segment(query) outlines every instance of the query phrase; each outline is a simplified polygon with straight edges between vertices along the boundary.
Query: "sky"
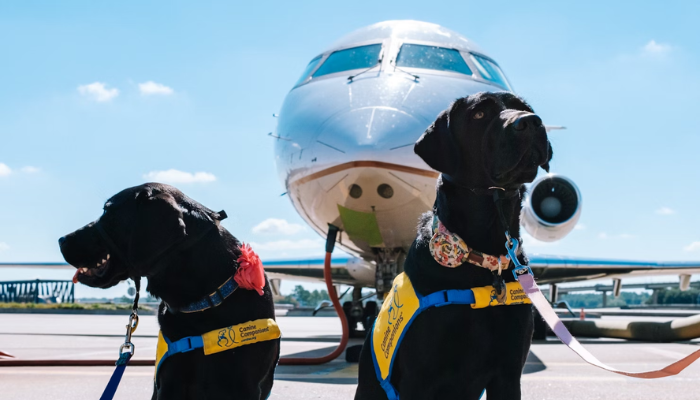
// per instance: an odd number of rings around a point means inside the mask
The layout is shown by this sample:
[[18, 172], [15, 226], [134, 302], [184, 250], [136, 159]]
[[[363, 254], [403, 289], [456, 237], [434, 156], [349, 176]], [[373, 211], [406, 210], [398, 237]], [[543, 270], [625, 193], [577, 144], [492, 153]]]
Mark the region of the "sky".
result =
[[[698, 153], [700, 129], [696, 120], [700, 88], [700, 3], [672, 1], [646, 5], [637, 2], [459, 1], [355, 1], [351, 3], [263, 1], [159, 2], [25, 1], [0, 4], [0, 262], [62, 261], [56, 239], [99, 217], [105, 200], [122, 189], [152, 180], [174, 184], [189, 196], [214, 210], [225, 209], [230, 217], [222, 224], [242, 241], [251, 243], [264, 260], [322, 255], [324, 243], [295, 212], [275, 171], [272, 139], [266, 135], [275, 128], [275, 114], [307, 63], [335, 40], [356, 29], [384, 20], [413, 19], [439, 24], [471, 38], [501, 65], [517, 93], [527, 99], [547, 125], [564, 125], [568, 129], [549, 133], [554, 150], [552, 171], [573, 178], [583, 194], [583, 214], [575, 231], [553, 245], [525, 240], [529, 253], [648, 260], [700, 260], [700, 230]], [[0, 269], [0, 280], [36, 279], [71, 279], [72, 271], [22, 270]], [[105, 291], [76, 286], [77, 296], [116, 297], [126, 292], [126, 283]]]

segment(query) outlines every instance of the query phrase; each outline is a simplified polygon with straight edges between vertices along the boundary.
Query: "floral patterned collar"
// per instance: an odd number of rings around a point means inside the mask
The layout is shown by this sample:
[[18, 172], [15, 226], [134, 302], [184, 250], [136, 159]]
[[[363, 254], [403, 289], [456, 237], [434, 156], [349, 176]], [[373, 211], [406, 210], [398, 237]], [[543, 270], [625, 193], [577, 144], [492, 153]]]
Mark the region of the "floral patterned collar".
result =
[[435, 213], [433, 217], [433, 235], [430, 241], [429, 246], [431, 253], [436, 261], [443, 266], [450, 268], [455, 268], [461, 265], [466, 261], [474, 265], [494, 271], [499, 271], [508, 268], [510, 261], [505, 255], [497, 256], [488, 255], [470, 248], [457, 234], [451, 232], [446, 228]]

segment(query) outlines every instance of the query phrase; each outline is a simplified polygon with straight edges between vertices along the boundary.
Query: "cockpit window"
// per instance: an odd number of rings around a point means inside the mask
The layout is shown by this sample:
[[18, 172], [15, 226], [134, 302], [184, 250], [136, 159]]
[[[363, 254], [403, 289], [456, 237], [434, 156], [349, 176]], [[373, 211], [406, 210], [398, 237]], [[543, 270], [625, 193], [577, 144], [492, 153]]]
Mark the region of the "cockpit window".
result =
[[476, 66], [481, 76], [486, 80], [494, 83], [506, 89], [510, 89], [510, 87], [505, 76], [497, 64], [490, 60], [484, 57], [473, 54], [469, 55]]
[[358, 69], [369, 68], [378, 64], [382, 45], [380, 43], [341, 50], [332, 53], [313, 75], [313, 77], [317, 77], [338, 72]]
[[401, 67], [420, 68], [456, 72], [472, 76], [472, 72], [466, 63], [459, 51], [452, 49], [431, 46], [412, 44], [403, 44], [396, 60], [396, 66]]
[[320, 55], [315, 58], [311, 60], [305, 69], [300, 78], [296, 83], [295, 86], [296, 86], [304, 82], [312, 70], [317, 66], [320, 61], [322, 57]]

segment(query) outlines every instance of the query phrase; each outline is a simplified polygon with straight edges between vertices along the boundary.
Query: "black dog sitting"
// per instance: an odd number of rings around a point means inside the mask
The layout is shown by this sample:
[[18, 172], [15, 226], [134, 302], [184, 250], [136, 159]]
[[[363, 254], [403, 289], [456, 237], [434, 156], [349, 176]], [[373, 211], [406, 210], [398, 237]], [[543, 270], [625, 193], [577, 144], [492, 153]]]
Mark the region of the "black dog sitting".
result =
[[[77, 268], [75, 279], [88, 286], [108, 288], [128, 278], [148, 277], [148, 291], [161, 299], [158, 318], [162, 336], [159, 340], [159, 356], [165, 356], [158, 367], [152, 399], [267, 399], [272, 387], [274, 370], [279, 358], [279, 331], [274, 321], [274, 306], [270, 289], [258, 258], [218, 223], [226, 213], [217, 213], [190, 199], [174, 187], [155, 183], [150, 183], [126, 189], [109, 199], [100, 219], [58, 240], [65, 260]], [[186, 337], [199, 337], [207, 332], [213, 332], [202, 340], [204, 348], [170, 355], [160, 354], [166, 346], [171, 350], [181, 345], [171, 345]], [[256, 277], [253, 287], [242, 272], [249, 266]], [[242, 345], [262, 331], [260, 341]], [[263, 327], [253, 327], [249, 321], [262, 321]]]
[[[508, 229], [513, 237], [519, 238], [519, 220], [524, 184], [535, 179], [539, 166], [548, 171], [552, 153], [542, 121], [523, 100], [510, 93], [480, 93], [455, 101], [427, 130], [415, 145], [415, 152], [429, 165], [442, 173], [437, 185], [437, 197], [433, 210], [423, 215], [418, 228], [418, 235], [407, 256], [403, 273], [395, 281], [394, 291], [385, 301], [372, 334], [368, 336], [361, 352], [356, 400], [379, 399], [478, 399], [485, 389], [490, 400], [520, 399], [520, 379], [529, 349], [533, 330], [533, 312], [529, 302], [511, 273], [512, 263], [499, 256], [505, 254], [505, 230], [497, 212], [493, 192], [498, 190]], [[406, 277], [410, 280], [415, 297], [434, 303], [417, 314], [410, 315], [411, 303], [403, 293]], [[475, 308], [469, 305], [480, 301], [485, 308]], [[519, 257], [522, 264], [528, 262], [522, 252]], [[392, 366], [379, 367], [378, 360]], [[388, 377], [380, 368], [390, 368]]]

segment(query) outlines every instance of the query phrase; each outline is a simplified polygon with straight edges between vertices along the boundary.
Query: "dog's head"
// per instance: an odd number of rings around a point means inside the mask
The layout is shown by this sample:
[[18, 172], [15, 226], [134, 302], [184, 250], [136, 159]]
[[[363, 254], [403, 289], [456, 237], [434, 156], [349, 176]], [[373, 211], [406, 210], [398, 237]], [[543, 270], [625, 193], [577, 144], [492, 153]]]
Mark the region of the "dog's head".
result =
[[516, 95], [507, 92], [491, 93], [483, 92], [456, 100], [446, 111], [439, 115], [437, 119], [416, 142], [414, 150], [428, 165], [463, 186], [487, 188], [494, 186], [506, 188], [515, 188], [524, 183], [533, 181], [537, 174], [538, 166], [549, 172], [549, 162], [552, 156], [552, 150], [548, 140], [546, 130], [541, 120], [527, 103]]
[[157, 183], [148, 183], [121, 191], [106, 202], [103, 215], [97, 220], [59, 239], [60, 249], [66, 261], [78, 269], [75, 276], [79, 282], [93, 287], [108, 288], [130, 277], [148, 276], [157, 272], [155, 268], [159, 258], [169, 254], [189, 236], [194, 237], [218, 224], [219, 214], [190, 199], [177, 189], [171, 186]]

